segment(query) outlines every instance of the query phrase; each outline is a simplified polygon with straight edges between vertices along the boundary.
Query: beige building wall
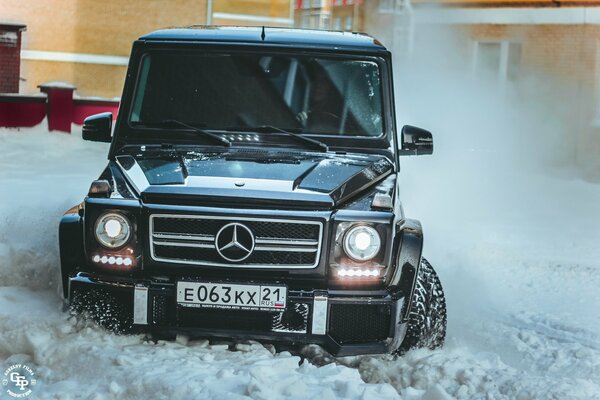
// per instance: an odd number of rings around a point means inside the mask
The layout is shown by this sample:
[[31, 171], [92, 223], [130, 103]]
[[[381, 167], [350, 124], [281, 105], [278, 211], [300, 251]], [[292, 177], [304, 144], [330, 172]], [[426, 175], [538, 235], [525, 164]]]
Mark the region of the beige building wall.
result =
[[[110, 98], [121, 95], [126, 68], [126, 58], [130, 52], [132, 41], [145, 33], [164, 27], [202, 24], [206, 22], [206, 0], [105, 0], [101, 1], [89, 0], [0, 0], [0, 18], [6, 22], [19, 22], [27, 25], [27, 29], [23, 34], [23, 46], [24, 54], [21, 71], [21, 93], [38, 93], [37, 85], [50, 81], [64, 81], [76, 85], [78, 94], [86, 96], [98, 96]], [[94, 55], [117, 56], [107, 59], [98, 59], [92, 62], [71, 62], [46, 60], [50, 58], [76, 57], [81, 54]]]
[[294, 16], [295, 26], [299, 28], [319, 29], [341, 31], [365, 31], [365, 10], [368, 6], [369, 2], [365, 1], [346, 2], [333, 0], [323, 0], [320, 2], [311, 2], [308, 0], [303, 0], [301, 3], [295, 2], [296, 9]]
[[335, 6], [335, 3], [331, 8], [331, 29], [349, 31], [364, 31], [364, 4], [356, 2], [352, 4]]
[[289, 0], [212, 0], [212, 10], [213, 14], [211, 24], [218, 25], [268, 26], [283, 27], [289, 27], [293, 25], [293, 2]]
[[22, 23], [28, 26], [23, 35], [23, 60], [21, 70], [20, 93], [38, 93], [37, 85], [50, 81], [65, 81], [77, 87], [77, 93], [82, 96], [117, 97], [121, 95], [128, 57], [133, 41], [143, 34], [166, 27], [212, 24], [235, 25], [293, 26], [293, 3], [289, 0], [211, 0], [212, 15], [208, 16], [209, 0], [4, 0], [0, 0], [0, 21]]

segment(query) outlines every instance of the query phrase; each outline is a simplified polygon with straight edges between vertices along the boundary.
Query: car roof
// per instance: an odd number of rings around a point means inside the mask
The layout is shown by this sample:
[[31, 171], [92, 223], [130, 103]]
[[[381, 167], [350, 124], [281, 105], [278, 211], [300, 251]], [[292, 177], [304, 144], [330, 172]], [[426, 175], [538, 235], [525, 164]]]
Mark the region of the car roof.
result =
[[263, 43], [267, 45], [281, 45], [293, 47], [313, 47], [343, 50], [386, 51], [385, 47], [376, 39], [365, 33], [284, 28], [264, 27], [204, 26], [198, 25], [189, 27], [161, 29], [142, 36], [139, 40], [148, 41], [191, 41], [225, 43], [249, 43], [254, 44]]

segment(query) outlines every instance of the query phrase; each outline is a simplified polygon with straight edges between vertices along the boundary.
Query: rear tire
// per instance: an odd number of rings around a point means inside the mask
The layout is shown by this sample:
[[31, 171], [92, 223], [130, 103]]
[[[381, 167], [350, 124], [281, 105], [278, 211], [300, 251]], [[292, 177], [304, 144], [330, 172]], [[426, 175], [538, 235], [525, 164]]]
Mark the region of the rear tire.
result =
[[429, 262], [423, 258], [418, 273], [415, 289], [411, 300], [407, 331], [404, 339], [398, 350], [398, 354], [404, 354], [409, 350], [415, 348], [421, 348], [436, 349], [442, 347], [444, 343], [446, 332], [447, 316], [445, 299], [443, 289], [441, 283], [437, 274]]

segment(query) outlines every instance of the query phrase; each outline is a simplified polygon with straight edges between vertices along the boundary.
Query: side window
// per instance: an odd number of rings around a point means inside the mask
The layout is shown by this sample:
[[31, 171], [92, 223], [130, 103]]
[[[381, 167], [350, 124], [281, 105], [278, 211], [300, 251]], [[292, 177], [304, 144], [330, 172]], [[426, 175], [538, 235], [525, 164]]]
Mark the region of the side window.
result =
[[[137, 91], [136, 96], [134, 102], [134, 107], [132, 111], [131, 118], [131, 122], [139, 122], [140, 120], [141, 109], [146, 89], [145, 85]], [[151, 61], [151, 55], [145, 55], [142, 60], [142, 63], [140, 76], [140, 80], [145, 82], [147, 79]]]
[[480, 41], [475, 43], [473, 65], [474, 72], [480, 78], [489, 81], [497, 80], [500, 84], [504, 84], [508, 81], [515, 82], [518, 78], [521, 61], [522, 45], [516, 42], [502, 41]]

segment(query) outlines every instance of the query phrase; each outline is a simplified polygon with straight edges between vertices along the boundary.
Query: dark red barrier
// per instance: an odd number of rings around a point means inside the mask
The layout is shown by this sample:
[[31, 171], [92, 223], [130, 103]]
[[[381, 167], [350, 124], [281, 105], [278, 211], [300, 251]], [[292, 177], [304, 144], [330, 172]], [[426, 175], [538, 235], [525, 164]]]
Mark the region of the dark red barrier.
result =
[[76, 124], [82, 125], [85, 118], [91, 115], [109, 111], [113, 113], [113, 119], [116, 119], [119, 106], [119, 102], [107, 100], [92, 100], [79, 98], [74, 100], [74, 108], [72, 121]]
[[70, 133], [72, 123], [81, 125], [86, 117], [95, 114], [108, 111], [113, 113], [113, 118], [116, 118], [119, 105], [118, 101], [98, 99], [73, 98], [75, 87], [62, 83], [49, 83], [38, 86], [44, 95], [36, 96], [28, 96], [8, 94], [0, 94], [0, 127], [31, 127], [37, 125], [47, 116], [49, 131], [55, 130]]
[[45, 84], [38, 86], [42, 92], [47, 94], [47, 104], [48, 126], [50, 131], [56, 130], [71, 133], [71, 125], [73, 113], [73, 93], [75, 89], [73, 86], [60, 84], [60, 85]]
[[23, 96], [8, 94], [0, 94], [0, 126], [5, 127], [31, 127], [40, 123], [46, 115], [46, 96]]

